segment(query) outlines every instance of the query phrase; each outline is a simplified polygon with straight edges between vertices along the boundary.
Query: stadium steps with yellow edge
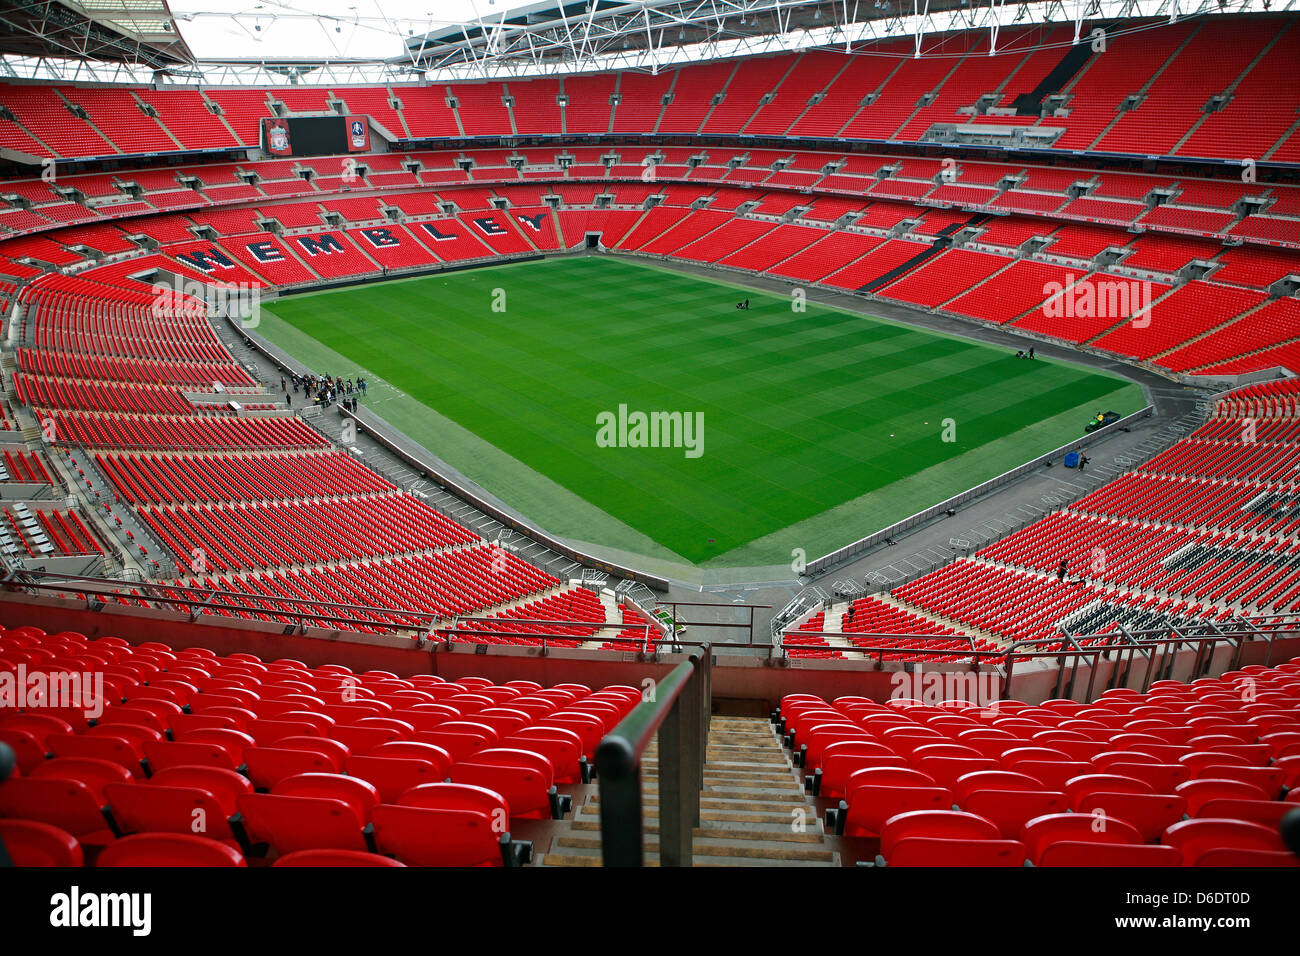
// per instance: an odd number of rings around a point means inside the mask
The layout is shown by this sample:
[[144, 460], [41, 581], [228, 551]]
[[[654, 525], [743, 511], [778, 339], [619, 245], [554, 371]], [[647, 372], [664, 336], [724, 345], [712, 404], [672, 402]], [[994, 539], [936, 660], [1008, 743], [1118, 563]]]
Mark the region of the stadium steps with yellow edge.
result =
[[[693, 865], [698, 866], [771, 866], [824, 867], [840, 865], [838, 853], [828, 847], [817, 809], [808, 801], [770, 723], [766, 719], [714, 717], [711, 722], [700, 804], [700, 826], [693, 830]], [[567, 832], [557, 831], [545, 853], [538, 853], [537, 866], [601, 866], [599, 794], [593, 785], [585, 801], [576, 806]], [[651, 866], [658, 866], [658, 822], [657, 741], [653, 741], [643, 758], [643, 809], [645, 821], [645, 862]]]
[[[852, 603], [851, 601], [835, 602], [826, 609], [824, 616], [822, 630], [829, 632], [843, 631], [844, 618]], [[825, 639], [829, 647], [851, 647], [852, 645], [848, 638], [840, 636], [829, 636]]]

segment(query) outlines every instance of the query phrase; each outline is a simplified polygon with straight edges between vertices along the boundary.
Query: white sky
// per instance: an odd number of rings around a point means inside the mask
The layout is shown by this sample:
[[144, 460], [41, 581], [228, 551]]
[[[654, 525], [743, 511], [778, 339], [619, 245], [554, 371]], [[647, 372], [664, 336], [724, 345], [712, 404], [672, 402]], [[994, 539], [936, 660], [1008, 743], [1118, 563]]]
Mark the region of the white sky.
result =
[[402, 55], [404, 48], [398, 36], [406, 37], [409, 29], [415, 36], [452, 24], [471, 22], [477, 17], [487, 20], [522, 5], [519, 0], [174, 0], [169, 4], [181, 34], [199, 59], [264, 58], [388, 58]]

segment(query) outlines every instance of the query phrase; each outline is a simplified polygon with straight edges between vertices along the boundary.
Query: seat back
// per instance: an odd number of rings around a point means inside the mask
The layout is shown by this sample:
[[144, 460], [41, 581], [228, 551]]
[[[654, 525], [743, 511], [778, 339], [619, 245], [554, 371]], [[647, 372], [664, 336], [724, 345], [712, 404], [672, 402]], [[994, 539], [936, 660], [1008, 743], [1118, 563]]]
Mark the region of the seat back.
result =
[[1069, 813], [1057, 813], [1037, 817], [1025, 823], [1021, 833], [1021, 842], [1025, 844], [1031, 862], [1037, 863], [1045, 849], [1052, 844], [1062, 841], [1100, 845], [1109, 844], [1139, 844], [1143, 842], [1139, 831], [1129, 824], [1117, 819], [1106, 820], [1100, 823], [1091, 814]]
[[898, 842], [886, 857], [889, 866], [918, 867], [1021, 867], [1027, 858], [1023, 844], [1013, 840], [981, 839], [966, 840], [919, 837], [909, 837]]
[[373, 810], [374, 838], [380, 853], [390, 854], [409, 866], [502, 866], [501, 840], [506, 834], [495, 831], [490, 816], [477, 811], [458, 809], [442, 809], [381, 804]]
[[240, 796], [238, 807], [250, 840], [267, 843], [281, 854], [298, 850], [324, 848], [368, 850], [362, 831], [364, 823], [349, 804], [338, 799], [254, 793]]
[[899, 841], [912, 837], [922, 837], [949, 840], [963, 840], [998, 839], [999, 832], [995, 824], [980, 816], [965, 811], [938, 810], [905, 812], [888, 819], [881, 831], [881, 852], [888, 860], [892, 849]]
[[272, 791], [275, 795], [317, 797], [340, 800], [350, 805], [362, 821], [368, 822], [374, 806], [381, 802], [381, 795], [374, 785], [359, 777], [330, 773], [304, 773], [286, 777], [278, 781]]
[[272, 789], [278, 782], [286, 777], [303, 773], [336, 773], [339, 767], [333, 758], [315, 751], [270, 747], [254, 747], [245, 751], [246, 773], [258, 789]]
[[331, 849], [297, 851], [281, 856], [273, 863], [273, 867], [394, 867], [403, 868], [404, 864], [390, 857], [366, 852]]
[[104, 804], [100, 802], [90, 788], [79, 780], [55, 778], [18, 777], [7, 780], [0, 788], [0, 818], [21, 819], [41, 822], [60, 828], [79, 840], [85, 837], [107, 831], [108, 825], [102, 811]]
[[362, 779], [372, 784], [385, 802], [395, 802], [409, 789], [425, 784], [440, 782], [445, 778], [445, 771], [429, 760], [391, 756], [362, 756], [354, 755], [345, 760], [345, 769], [348, 774]]
[[113, 842], [100, 854], [95, 864], [99, 867], [241, 867], [247, 866], [241, 853], [227, 844], [192, 834], [168, 833], [149, 833], [124, 837]]
[[1085, 841], [1060, 841], [1045, 848], [1034, 863], [1038, 866], [1082, 867], [1176, 867], [1181, 865], [1181, 856], [1176, 848], [1151, 844], [1101, 844]]
[[83, 865], [83, 852], [76, 838], [61, 828], [45, 823], [29, 820], [0, 819], [0, 837], [15, 867], [79, 867]]
[[1170, 826], [1183, 818], [1187, 805], [1185, 798], [1174, 794], [1154, 794], [1094, 791], [1083, 795], [1074, 801], [1073, 808], [1076, 812], [1122, 820], [1137, 829], [1145, 842], [1153, 842]]
[[220, 840], [234, 839], [224, 809], [207, 790], [189, 787], [175, 787], [141, 783], [109, 784], [104, 791], [114, 817], [124, 833], [162, 832], [167, 833], [194, 833]]

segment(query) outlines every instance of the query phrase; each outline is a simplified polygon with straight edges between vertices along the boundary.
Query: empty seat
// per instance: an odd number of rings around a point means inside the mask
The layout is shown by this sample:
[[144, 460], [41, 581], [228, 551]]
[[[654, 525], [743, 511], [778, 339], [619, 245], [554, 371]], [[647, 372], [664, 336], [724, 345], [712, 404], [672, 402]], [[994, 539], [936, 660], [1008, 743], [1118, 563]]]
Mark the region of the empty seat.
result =
[[1251, 850], [1278, 852], [1286, 849], [1277, 830], [1249, 821], [1212, 818], [1198, 818], [1175, 823], [1167, 828], [1161, 838], [1161, 843], [1179, 849], [1184, 865], [1195, 866], [1204, 854], [1212, 850]]
[[366, 851], [370, 850], [363, 833], [365, 823], [350, 804], [339, 799], [253, 793], [241, 796], [238, 801], [239, 812], [249, 843], [265, 843], [280, 854], [298, 850], [328, 848]]
[[331, 849], [297, 851], [281, 856], [272, 865], [276, 867], [404, 867], [404, 864], [393, 858], [368, 852]]
[[553, 783], [553, 769], [545, 757], [529, 751], [511, 748], [490, 748], [475, 754], [472, 759], [458, 763], [452, 767], [452, 778], [455, 782], [479, 786], [502, 795], [510, 807], [513, 817], [525, 819], [561, 819], [571, 804], [571, 797], [559, 794]]
[[371, 756], [358, 755], [347, 758], [344, 768], [348, 774], [369, 782], [375, 787], [384, 801], [395, 802], [408, 790], [421, 785], [440, 782], [445, 779], [446, 771], [428, 760], [393, 756]]
[[191, 834], [162, 834], [150, 833], [123, 837], [105, 848], [98, 857], [96, 865], [103, 868], [124, 867], [242, 867], [247, 865], [239, 851], [224, 843]]
[[890, 867], [1021, 867], [1026, 859], [1025, 847], [1020, 842], [1012, 840], [990, 839], [972, 839], [966, 840], [918, 837], [910, 837], [897, 842], [887, 860]]
[[442, 783], [417, 787], [403, 795], [401, 804], [381, 804], [373, 809], [374, 841], [379, 852], [390, 854], [410, 866], [516, 866], [531, 860], [531, 845], [511, 841], [508, 826], [510, 808], [500, 794], [472, 785]]
[[227, 814], [214, 795], [206, 790], [194, 787], [175, 787], [144, 783], [109, 784], [104, 791], [114, 817], [123, 833], [194, 833], [220, 840], [231, 840], [235, 838], [227, 821]]
[[307, 773], [333, 773], [342, 769], [334, 758], [313, 750], [272, 747], [253, 747], [245, 751], [246, 772], [258, 789], [272, 789], [280, 780], [293, 775]]
[[1102, 845], [1109, 844], [1143, 844], [1142, 836], [1136, 828], [1120, 820], [1099, 820], [1090, 814], [1066, 814], [1062, 813], [1042, 816], [1029, 821], [1024, 826], [1021, 833], [1021, 841], [1026, 847], [1029, 860], [1037, 865], [1048, 847], [1058, 843]]
[[0, 819], [0, 838], [15, 867], [80, 867], [83, 862], [83, 852], [76, 838], [64, 830], [50, 824], [29, 820]]
[[359, 819], [368, 823], [373, 807], [381, 802], [381, 795], [374, 785], [359, 777], [328, 773], [305, 773], [287, 777], [277, 782], [273, 790], [273, 794], [290, 796], [319, 797], [339, 800], [351, 806]]

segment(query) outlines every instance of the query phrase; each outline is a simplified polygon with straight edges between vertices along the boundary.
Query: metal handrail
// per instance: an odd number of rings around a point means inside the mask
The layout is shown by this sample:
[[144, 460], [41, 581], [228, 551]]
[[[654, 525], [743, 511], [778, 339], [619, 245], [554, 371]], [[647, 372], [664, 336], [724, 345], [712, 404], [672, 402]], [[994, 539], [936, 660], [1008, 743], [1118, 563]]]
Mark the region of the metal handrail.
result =
[[659, 734], [658, 776], [660, 801], [659, 840], [661, 866], [691, 866], [693, 829], [699, 825], [699, 806], [711, 708], [711, 646], [706, 644], [671, 671], [601, 741], [594, 752], [600, 798], [602, 857], [603, 866], [639, 867], [644, 865], [644, 823], [642, 811], [642, 757], [653, 735]]

